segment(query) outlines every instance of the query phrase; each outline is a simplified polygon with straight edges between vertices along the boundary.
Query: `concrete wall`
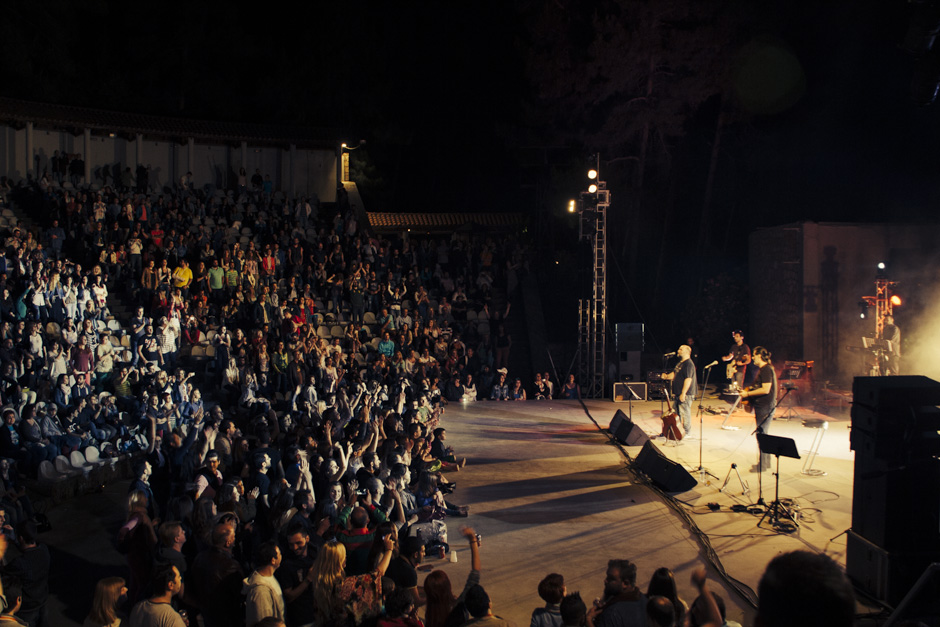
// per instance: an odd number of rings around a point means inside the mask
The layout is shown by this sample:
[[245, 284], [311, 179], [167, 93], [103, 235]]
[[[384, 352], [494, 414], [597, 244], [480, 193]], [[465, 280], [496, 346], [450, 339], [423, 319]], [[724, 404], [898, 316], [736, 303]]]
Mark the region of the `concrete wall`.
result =
[[[93, 182], [100, 183], [101, 168], [108, 168], [111, 173], [107, 180], [112, 181], [115, 165], [119, 172], [129, 166], [134, 172], [138, 163], [151, 166], [150, 183], [157, 191], [167, 186], [175, 186], [181, 175], [192, 170], [196, 187], [210, 186], [222, 189], [234, 189], [237, 184], [237, 173], [242, 164], [241, 145], [234, 143], [194, 143], [191, 161], [189, 147], [184, 137], [179, 141], [160, 140], [144, 137], [138, 150], [137, 138], [92, 134], [87, 156], [83, 134], [75, 136], [68, 132], [36, 127], [33, 132], [33, 155], [28, 166], [26, 151], [26, 130], [0, 125], [0, 173], [19, 181], [34, 171], [38, 155], [39, 174], [56, 151], [81, 154], [89, 164]], [[275, 189], [290, 195], [318, 196], [323, 202], [334, 202], [336, 198], [337, 174], [337, 157], [333, 150], [296, 150], [292, 153], [288, 147], [267, 146], [261, 147], [248, 145], [244, 165], [250, 178], [256, 168], [273, 180]]]

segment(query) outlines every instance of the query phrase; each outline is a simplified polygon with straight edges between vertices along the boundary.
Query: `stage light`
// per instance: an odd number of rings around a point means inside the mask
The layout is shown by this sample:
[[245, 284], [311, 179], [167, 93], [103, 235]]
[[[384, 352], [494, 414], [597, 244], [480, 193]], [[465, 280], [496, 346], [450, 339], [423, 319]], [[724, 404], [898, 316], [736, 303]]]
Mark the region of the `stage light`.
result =
[[858, 302], [858, 304], [860, 311], [860, 318], [865, 320], [869, 304], [863, 300]]
[[344, 141], [341, 145], [342, 148], [347, 148], [347, 145]]
[[569, 200], [568, 207], [568, 213], [572, 213], [576, 212], [576, 201], [572, 199], [573, 200]]
[[598, 174], [597, 170], [593, 169], [592, 169], [588, 171], [587, 175], [588, 179], [593, 180], [597, 178]]
[[893, 306], [900, 306], [902, 305], [902, 301], [901, 297], [895, 294], [890, 297], [890, 301]]
[[593, 194], [597, 192], [598, 188], [599, 187], [595, 184], [593, 183], [588, 186], [588, 192]]
[[886, 266], [884, 262], [880, 262], [877, 264], [877, 268], [880, 270], [885, 270]]

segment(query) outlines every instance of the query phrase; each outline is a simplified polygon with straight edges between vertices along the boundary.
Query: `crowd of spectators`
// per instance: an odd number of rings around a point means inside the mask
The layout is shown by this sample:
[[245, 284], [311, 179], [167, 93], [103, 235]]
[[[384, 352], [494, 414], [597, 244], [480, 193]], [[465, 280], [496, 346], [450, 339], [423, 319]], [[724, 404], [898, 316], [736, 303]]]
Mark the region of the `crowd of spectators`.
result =
[[[313, 607], [323, 614], [317, 622], [343, 621], [347, 591], [336, 578], [311, 585], [313, 556], [334, 550], [332, 568], [347, 577], [379, 573], [383, 546], [447, 552], [447, 517], [467, 517], [467, 509], [451, 502], [454, 485], [443, 472], [459, 470], [465, 463], [448, 444], [442, 418], [447, 402], [476, 400], [492, 386], [494, 365], [508, 359], [504, 325], [510, 306], [494, 311], [494, 292], [510, 293], [523, 266], [523, 249], [513, 238], [380, 239], [360, 232], [355, 213], [343, 196], [327, 211], [314, 199], [286, 199], [254, 181], [231, 194], [206, 194], [184, 179], [172, 193], [150, 194], [129, 180], [113, 188], [72, 190], [46, 180], [28, 188], [3, 187], [3, 195], [47, 223], [41, 230], [10, 226], [0, 263], [2, 334], [0, 397], [5, 428], [0, 429], [0, 456], [12, 462], [12, 471], [0, 473], [13, 529], [36, 522], [18, 480], [69, 452], [95, 450], [104, 457], [132, 453], [138, 458], [117, 546], [127, 557], [126, 595], [130, 604], [176, 589], [170, 565], [179, 573], [178, 605], [200, 615], [205, 625], [250, 624], [273, 611], [297, 625], [313, 622]], [[380, 590], [380, 578], [357, 582], [355, 594]], [[245, 595], [265, 608], [254, 614], [242, 608]], [[329, 595], [334, 605], [312, 602], [313, 591]], [[119, 586], [111, 580], [100, 592], [111, 599]], [[122, 303], [134, 303], [127, 314], [115, 315]], [[42, 622], [42, 612], [29, 614], [31, 623]], [[279, 603], [265, 589], [282, 592]]]
[[[5, 615], [34, 626], [48, 624], [42, 578], [48, 577], [49, 556], [36, 541], [35, 516], [20, 479], [63, 453], [95, 447], [103, 455], [137, 454], [124, 522], [115, 543], [127, 560], [126, 577], [109, 577], [98, 583], [86, 625], [117, 625], [124, 614], [133, 625], [195, 625], [287, 625], [421, 625], [420, 613], [429, 627], [500, 623], [480, 582], [480, 538], [471, 527], [458, 530], [471, 549], [471, 571], [461, 593], [455, 595], [445, 572], [436, 569], [419, 585], [417, 569], [427, 555], [450, 552], [447, 519], [468, 517], [468, 508], [451, 502], [457, 485], [447, 475], [465, 463], [448, 444], [444, 418], [448, 402], [528, 399], [520, 378], [508, 384], [510, 306], [494, 311], [494, 292], [511, 293], [524, 266], [524, 250], [511, 238], [378, 239], [360, 231], [354, 212], [341, 196], [335, 208], [320, 207], [315, 199], [288, 200], [246, 178], [235, 194], [204, 194], [184, 179], [172, 193], [152, 196], [127, 177], [118, 187], [73, 192], [52, 184], [2, 192], [29, 206], [39, 206], [48, 223], [41, 236], [27, 228], [10, 228], [0, 260], [0, 360], [3, 427], [0, 431], [0, 513], [9, 519], [0, 543], [16, 539], [30, 566], [3, 576]], [[638, 592], [628, 561], [614, 561], [619, 589], [608, 572], [604, 598], [589, 610], [577, 594], [567, 595], [561, 575], [550, 575], [538, 588], [547, 605], [533, 613], [532, 626], [637, 624], [611, 607], [643, 601], [639, 615], [663, 625], [719, 625], [725, 622], [699, 574], [700, 607], [681, 604], [669, 571], [655, 574], [647, 596]], [[531, 398], [578, 397], [573, 378], [557, 388], [548, 373], [537, 374]], [[124, 319], [113, 317], [117, 300], [136, 304]]]

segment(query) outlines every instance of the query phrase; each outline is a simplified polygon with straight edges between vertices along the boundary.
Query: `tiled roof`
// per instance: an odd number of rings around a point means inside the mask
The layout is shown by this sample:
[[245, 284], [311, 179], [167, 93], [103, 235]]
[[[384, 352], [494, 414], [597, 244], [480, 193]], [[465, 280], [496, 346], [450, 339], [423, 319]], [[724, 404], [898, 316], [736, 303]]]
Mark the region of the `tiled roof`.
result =
[[495, 230], [520, 228], [525, 222], [521, 213], [402, 213], [368, 212], [367, 216], [372, 229], [379, 232], [401, 231], [408, 229], [432, 231], [455, 231], [463, 229]]
[[0, 121], [23, 124], [31, 122], [38, 126], [72, 130], [78, 135], [84, 127], [101, 132], [133, 135], [140, 133], [149, 138], [158, 137], [180, 139], [191, 137], [197, 140], [217, 142], [236, 142], [245, 141], [253, 145], [296, 144], [300, 147], [335, 149], [341, 140], [336, 138], [342, 135], [336, 130], [295, 126], [200, 120], [121, 112], [64, 105], [31, 102], [0, 97]]

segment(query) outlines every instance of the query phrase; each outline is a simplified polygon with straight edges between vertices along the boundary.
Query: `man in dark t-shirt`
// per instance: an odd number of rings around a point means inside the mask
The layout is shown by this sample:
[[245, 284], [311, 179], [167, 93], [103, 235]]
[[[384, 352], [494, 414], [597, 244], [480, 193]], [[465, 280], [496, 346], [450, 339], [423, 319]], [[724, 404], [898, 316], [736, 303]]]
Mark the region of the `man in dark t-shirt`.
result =
[[742, 331], [736, 329], [732, 334], [734, 342], [729, 350], [728, 354], [722, 357], [722, 360], [728, 363], [727, 375], [731, 383], [739, 389], [744, 386], [747, 365], [751, 363], [751, 350], [748, 345], [744, 343], [744, 337]]
[[691, 348], [687, 345], [683, 345], [678, 348], [677, 354], [680, 360], [676, 365], [673, 372], [664, 375], [663, 379], [672, 381], [672, 390], [677, 411], [681, 420], [684, 432], [687, 436], [691, 430], [691, 409], [694, 398], [697, 393], [697, 376], [695, 366], [691, 359]]
[[391, 560], [385, 575], [394, 581], [397, 588], [408, 591], [412, 596], [416, 608], [424, 605], [425, 601], [422, 597], [422, 591], [418, 586], [417, 566], [421, 563], [424, 556], [424, 546], [419, 538], [412, 536], [403, 539], [401, 543], [400, 556]]
[[[771, 354], [765, 347], [756, 347], [753, 352], [753, 360], [759, 369], [757, 378], [752, 386], [742, 392], [742, 399], [750, 399], [753, 405], [758, 433], [768, 434], [776, 407], [777, 395], [777, 379], [776, 374], [770, 361]], [[770, 469], [771, 455], [761, 452], [760, 457], [760, 463], [751, 469], [755, 472], [761, 472]]]

